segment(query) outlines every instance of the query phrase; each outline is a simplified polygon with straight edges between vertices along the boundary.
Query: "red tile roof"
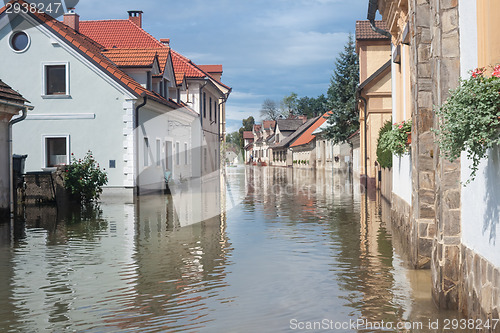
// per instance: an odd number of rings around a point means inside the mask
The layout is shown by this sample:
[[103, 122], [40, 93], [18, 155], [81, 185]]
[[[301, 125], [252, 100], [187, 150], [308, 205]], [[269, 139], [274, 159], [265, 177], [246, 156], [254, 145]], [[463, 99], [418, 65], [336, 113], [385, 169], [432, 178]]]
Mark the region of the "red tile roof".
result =
[[[64, 40], [77, 51], [116, 81], [136, 96], [147, 96], [151, 99], [174, 108], [181, 106], [171, 100], [168, 100], [156, 93], [148, 90], [143, 87], [137, 82], [122, 71], [110, 60], [103, 54], [103, 46], [90, 38], [76, 31], [50, 16], [39, 12], [29, 14], [55, 34]], [[23, 0], [10, 0], [11, 3], [19, 2], [21, 5], [25, 3]], [[0, 15], [4, 13], [6, 5], [0, 11]]]
[[0, 80], [0, 100], [4, 100], [11, 103], [21, 104], [21, 105], [28, 101], [19, 93], [11, 88], [9, 85]]
[[[143, 49], [141, 48], [152, 49], [156, 48], [163, 49], [170, 49], [172, 52], [172, 58], [177, 84], [181, 84], [183, 79], [182, 74], [189, 78], [204, 78], [209, 76], [220, 84], [229, 89], [229, 87], [212, 77], [205, 71], [189, 59], [183, 56], [155, 38], [130, 20], [99, 20], [95, 21], [80, 21], [80, 32], [94, 40], [98, 43], [109, 49], [117, 48], [122, 49]], [[222, 71], [222, 65], [205, 65], [211, 70], [216, 69]], [[183, 73], [178, 76], [177, 73]]]
[[312, 125], [299, 136], [291, 146], [291, 147], [295, 147], [307, 144], [311, 142], [315, 137], [312, 133], [324, 123], [326, 122], [326, 118], [325, 117], [332, 111], [329, 111], [322, 116], [317, 119]]
[[253, 131], [254, 130], [256, 132], [261, 130], [261, 125], [255, 124], [254, 125]]
[[85, 21], [80, 21], [79, 25], [79, 29], [81, 33], [89, 37], [105, 47], [110, 49], [113, 48], [157, 48], [165, 45], [156, 39], [144, 30], [128, 19], [126, 20], [107, 20]]
[[104, 55], [119, 67], [151, 67], [158, 56], [158, 62], [159, 62], [162, 73], [168, 56], [168, 50], [162, 49], [109, 49], [111, 50], [102, 51]]
[[266, 129], [274, 129], [276, 125], [276, 121], [269, 120], [265, 120], [264, 122], [263, 120], [263, 128]]
[[[389, 40], [389, 38], [376, 32], [372, 29], [369, 20], [365, 20], [363, 21], [356, 21], [356, 29], [355, 33], [356, 37], [356, 40]], [[376, 20], [374, 25], [379, 28], [388, 31], [388, 26], [384, 21]]]
[[246, 139], [253, 139], [254, 137], [253, 132], [251, 131], [244, 131], [243, 134], [243, 138]]

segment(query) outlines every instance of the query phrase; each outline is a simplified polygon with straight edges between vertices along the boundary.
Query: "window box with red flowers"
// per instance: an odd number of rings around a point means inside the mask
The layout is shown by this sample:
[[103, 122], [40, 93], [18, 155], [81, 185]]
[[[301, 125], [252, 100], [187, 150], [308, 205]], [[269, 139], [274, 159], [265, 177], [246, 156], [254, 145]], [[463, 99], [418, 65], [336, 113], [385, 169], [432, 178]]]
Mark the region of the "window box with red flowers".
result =
[[391, 151], [394, 155], [401, 156], [407, 154], [410, 152], [411, 137], [412, 119], [392, 124], [392, 130], [385, 132], [380, 136], [378, 146], [379, 144], [380, 149], [385, 150]]
[[500, 135], [499, 131], [500, 125], [500, 64], [493, 68], [492, 75], [487, 75], [485, 67], [473, 70], [469, 79], [461, 79], [459, 85], [450, 95], [445, 102], [437, 111], [440, 121], [440, 125], [436, 133], [442, 156], [451, 161], [455, 160], [461, 156], [462, 151], [466, 152], [468, 158], [472, 160], [471, 173], [467, 184], [474, 179], [480, 162], [487, 154], [488, 149], [500, 144]]

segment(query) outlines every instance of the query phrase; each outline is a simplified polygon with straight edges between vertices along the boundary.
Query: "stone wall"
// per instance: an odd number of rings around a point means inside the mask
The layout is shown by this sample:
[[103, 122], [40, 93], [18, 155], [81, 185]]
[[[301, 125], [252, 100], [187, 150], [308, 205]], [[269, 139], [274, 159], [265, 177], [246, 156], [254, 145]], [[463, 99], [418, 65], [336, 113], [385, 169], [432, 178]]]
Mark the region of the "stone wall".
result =
[[461, 249], [462, 267], [459, 273], [461, 282], [459, 290], [460, 298], [460, 310], [470, 318], [479, 319], [484, 323], [489, 319], [491, 324], [496, 326], [495, 328], [485, 329], [481, 332], [500, 332], [500, 323], [492, 320], [499, 320], [500, 304], [500, 271], [485, 259], [466, 247], [462, 245]]
[[412, 102], [411, 108], [413, 125], [412, 130], [412, 137], [418, 138], [412, 142], [411, 152], [412, 156], [412, 224], [418, 235], [417, 245], [417, 253], [415, 265], [418, 268], [430, 268], [432, 249], [432, 244], [436, 228], [435, 193], [436, 189], [435, 174], [435, 165], [433, 159], [434, 143], [435, 139], [432, 130], [434, 122], [433, 99], [433, 88], [438, 84], [432, 76], [432, 36], [430, 8], [429, 1], [413, 0], [409, 2], [409, 23], [412, 30], [410, 41], [410, 74]]
[[416, 235], [416, 231], [413, 224], [411, 222], [411, 213], [412, 211], [410, 205], [404, 200], [392, 192], [391, 199], [391, 220], [393, 233], [400, 239], [402, 244], [407, 250], [408, 258], [412, 265], [416, 267], [417, 258]]
[[[459, 268], [461, 264], [461, 222], [460, 199], [461, 192], [460, 175], [460, 161], [452, 162], [440, 158], [439, 147], [434, 143], [435, 193], [435, 205], [437, 227], [432, 260], [432, 272], [433, 294], [434, 301], [443, 309], [457, 309], [459, 301]], [[433, 85], [432, 86], [432, 105], [442, 105], [448, 96], [450, 89], [456, 88], [459, 84], [460, 68], [458, 5], [457, 0], [430, 0], [429, 4], [431, 27], [431, 49], [430, 60]], [[435, 116], [433, 127], [439, 128], [438, 120]]]

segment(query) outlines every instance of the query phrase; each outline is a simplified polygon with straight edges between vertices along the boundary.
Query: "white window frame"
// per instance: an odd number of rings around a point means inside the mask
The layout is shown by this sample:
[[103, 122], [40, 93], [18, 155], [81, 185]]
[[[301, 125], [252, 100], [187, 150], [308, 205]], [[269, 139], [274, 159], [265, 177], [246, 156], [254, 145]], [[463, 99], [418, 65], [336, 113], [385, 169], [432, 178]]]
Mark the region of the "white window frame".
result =
[[55, 134], [51, 135], [46, 134], [42, 135], [42, 149], [43, 155], [42, 160], [42, 164], [41, 168], [44, 169], [51, 168], [51, 169], [56, 167], [51, 167], [47, 166], [47, 149], [46, 140], [49, 139], [65, 138], [66, 140], [66, 165], [70, 165], [70, 135], [68, 134]]
[[[42, 87], [41, 96], [45, 99], [64, 99], [70, 97], [70, 82], [69, 84], [70, 76], [70, 65], [68, 61], [64, 62], [42, 62], [41, 67]], [[66, 87], [66, 93], [57, 95], [47, 95], [46, 72], [46, 68], [49, 66], [60, 66], [64, 64], [66, 71], [65, 81]]]
[[[18, 53], [22, 53], [26, 52], [29, 48], [31, 44], [31, 38], [29, 34], [24, 30], [15, 30], [13, 31], [12, 31], [9, 37], [9, 46], [13, 52]], [[27, 46], [24, 49], [20, 50], [15, 50], [12, 45], [12, 40], [16, 33], [23, 33], [27, 36], [28, 40]]]

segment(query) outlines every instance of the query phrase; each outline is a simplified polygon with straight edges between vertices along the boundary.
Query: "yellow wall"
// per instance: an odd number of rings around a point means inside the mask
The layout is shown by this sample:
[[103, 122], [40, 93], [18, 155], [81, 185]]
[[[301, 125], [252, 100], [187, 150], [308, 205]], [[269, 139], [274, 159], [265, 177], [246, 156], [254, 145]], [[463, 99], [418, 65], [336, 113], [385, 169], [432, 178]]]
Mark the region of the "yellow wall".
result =
[[498, 16], [500, 12], [500, 0], [477, 0], [477, 11], [478, 33], [478, 57], [479, 67], [483, 67], [493, 66], [500, 63], [500, 20]]
[[362, 40], [357, 42], [359, 47], [360, 82], [364, 81], [371, 75], [375, 72], [385, 63], [389, 60], [391, 54], [389, 41], [364, 41]]

